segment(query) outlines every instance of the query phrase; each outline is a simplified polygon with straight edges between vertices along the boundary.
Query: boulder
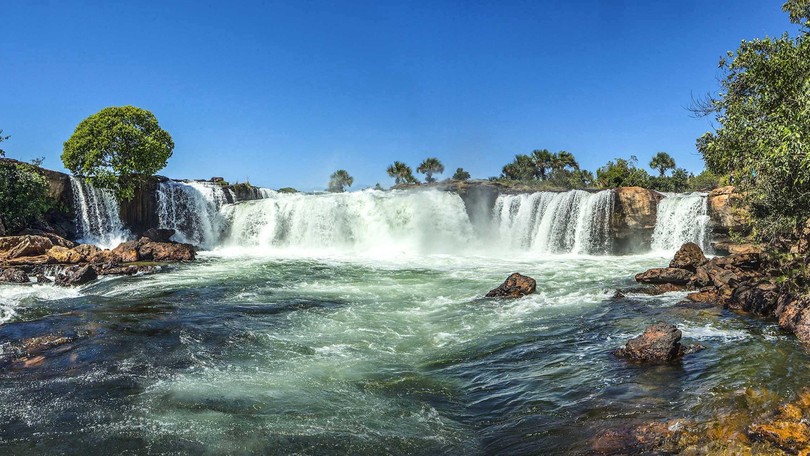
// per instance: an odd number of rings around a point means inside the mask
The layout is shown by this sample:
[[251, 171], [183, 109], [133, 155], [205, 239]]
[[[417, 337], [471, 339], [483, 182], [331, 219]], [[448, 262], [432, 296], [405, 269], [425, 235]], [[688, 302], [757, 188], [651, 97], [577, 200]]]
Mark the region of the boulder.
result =
[[24, 257], [32, 257], [45, 254], [53, 245], [49, 238], [42, 236], [24, 235], [22, 236], [13, 236], [5, 237], [0, 239], [0, 257], [7, 259], [14, 259]]
[[643, 334], [628, 341], [625, 347], [619, 349], [614, 352], [616, 356], [623, 357], [633, 361], [658, 363], [671, 361], [683, 355], [683, 349], [680, 343], [682, 335], [681, 331], [674, 325], [663, 322], [659, 322], [648, 327]]
[[616, 253], [632, 253], [645, 251], [649, 249], [656, 222], [658, 202], [664, 197], [659, 192], [639, 187], [620, 187], [615, 190], [615, 204], [610, 224]]
[[706, 287], [698, 291], [687, 294], [686, 299], [690, 301], [695, 302], [710, 303], [715, 304], [719, 303], [719, 297], [717, 289], [714, 287]]
[[80, 253], [72, 249], [56, 245], [47, 252], [47, 254], [55, 263], [64, 264], [74, 264], [82, 262], [83, 257]]
[[707, 260], [701, 248], [696, 243], [689, 242], [682, 245], [675, 255], [669, 266], [671, 268], [687, 269], [693, 271], [707, 262]]
[[0, 283], [29, 283], [30, 281], [29, 276], [23, 271], [18, 269], [10, 268], [0, 270]]
[[115, 257], [120, 259], [119, 261], [126, 263], [131, 262], [135, 262], [139, 261], [139, 249], [140, 245], [139, 241], [129, 241], [122, 243], [113, 249], [112, 253]]
[[157, 242], [171, 242], [171, 238], [177, 231], [173, 229], [169, 229], [151, 228], [142, 234], [142, 238], [146, 238], [152, 241]]
[[536, 290], [536, 282], [533, 278], [516, 273], [511, 274], [503, 284], [487, 293], [485, 297], [508, 297], [515, 298], [534, 293]]
[[93, 259], [103, 250], [94, 245], [88, 244], [82, 244], [72, 249], [79, 254], [84, 262], [97, 262]]
[[36, 229], [26, 228], [19, 233], [22, 235], [30, 235], [46, 237], [51, 241], [54, 246], [59, 246], [69, 248], [73, 248], [80, 244], [78, 244], [54, 233]]
[[57, 276], [55, 283], [61, 286], [73, 286], [85, 284], [96, 279], [97, 278], [97, 274], [94, 268], [90, 265], [77, 265], [64, 268]]
[[724, 234], [732, 232], [740, 234], [747, 234], [750, 230], [750, 216], [747, 210], [743, 206], [742, 195], [736, 193], [733, 186], [726, 186], [714, 190], [710, 192], [707, 198], [708, 210], [708, 214], [711, 220], [713, 231]]
[[729, 304], [729, 308], [753, 313], [762, 316], [769, 316], [773, 315], [777, 306], [777, 302], [779, 295], [777, 285], [770, 283], [763, 283], [751, 286], [747, 285], [742, 285], [735, 288], [732, 294], [732, 298]]
[[666, 284], [685, 285], [689, 283], [693, 276], [693, 273], [685, 269], [673, 268], [654, 268], [636, 275], [634, 279], [638, 282], [652, 284]]
[[695, 288], [702, 288], [711, 285], [712, 281], [707, 271], [704, 267], [699, 267], [695, 269], [695, 273], [691, 279], [689, 285]]
[[168, 242], [153, 242], [145, 238], [140, 238], [138, 250], [138, 255], [141, 260], [152, 261], [191, 261], [195, 259], [196, 255], [193, 245], [189, 244]]

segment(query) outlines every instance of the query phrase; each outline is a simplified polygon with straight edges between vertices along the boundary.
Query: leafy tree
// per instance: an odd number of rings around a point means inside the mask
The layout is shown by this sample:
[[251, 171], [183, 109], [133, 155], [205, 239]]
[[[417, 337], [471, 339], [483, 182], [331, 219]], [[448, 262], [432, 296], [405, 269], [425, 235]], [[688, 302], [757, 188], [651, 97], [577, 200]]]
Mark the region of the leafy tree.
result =
[[426, 182], [430, 183], [435, 181], [432, 174], [442, 174], [444, 171], [444, 166], [436, 157], [431, 157], [426, 159], [417, 167], [416, 172], [426, 175]]
[[674, 169], [676, 168], [675, 160], [666, 152], [658, 152], [652, 159], [649, 164], [650, 168], [659, 171], [659, 177], [664, 177], [667, 170]]
[[328, 187], [328, 191], [333, 192], [344, 192], [346, 187], [350, 187], [353, 183], [354, 179], [349, 174], [346, 170], [340, 169], [333, 173], [330, 177]]
[[470, 173], [466, 171], [462, 168], [457, 168], [457, 169], [452, 177], [453, 180], [465, 181], [471, 178]]
[[551, 158], [550, 165], [552, 172], [557, 171], [568, 170], [566, 169], [574, 170], [579, 170], [579, 165], [574, 156], [570, 153], [566, 151], [560, 151], [560, 152], [553, 154]]
[[[10, 136], [4, 136], [2, 135], [3, 131], [4, 130], [0, 129], [0, 143], [10, 138]], [[0, 157], [5, 157], [5, 151], [2, 149], [0, 149]]]
[[[527, 181], [532, 179], [536, 176], [537, 172], [536, 161], [527, 155], [523, 154], [517, 154], [513, 162], [508, 164], [503, 167], [502, 174], [504, 178], [514, 180]], [[541, 175], [545, 176], [545, 169]]]
[[604, 166], [597, 170], [597, 184], [602, 188], [614, 188], [628, 186], [633, 186], [648, 187], [650, 182], [650, 175], [644, 170], [636, 167], [637, 159], [634, 155], [629, 160], [620, 158], [610, 161]]
[[48, 209], [52, 207], [53, 201], [48, 195], [49, 186], [47, 181], [39, 172], [35, 166], [24, 163], [5, 162], [0, 164], [0, 219], [8, 232], [13, 233], [19, 231], [40, 219]]
[[697, 103], [694, 110], [701, 115], [713, 115], [718, 125], [715, 131], [704, 134], [697, 142], [697, 147], [703, 156], [708, 170], [719, 175], [727, 175], [743, 194], [760, 237], [769, 238], [790, 232], [810, 216], [810, 100], [810, 29], [808, 23], [810, 4], [807, 0], [792, 0], [784, 4], [783, 9], [789, 13], [792, 22], [805, 25], [797, 37], [791, 37], [787, 33], [778, 38], [768, 38], [743, 41], [738, 49], [719, 61], [723, 73], [719, 94]]
[[[532, 153], [531, 158], [534, 162], [535, 172], [533, 176], [541, 180], [545, 180], [547, 177], [552, 167], [552, 163], [554, 159], [554, 155], [546, 149], [539, 150], [534, 150]], [[527, 179], [519, 179], [522, 180], [529, 180]]]
[[387, 174], [391, 177], [395, 179], [395, 184], [412, 183], [418, 183], [417, 179], [412, 175], [412, 169], [403, 162], [395, 161], [392, 165], [387, 168]]
[[699, 191], [709, 191], [725, 184], [722, 178], [708, 170], [705, 170], [696, 176], [692, 176], [689, 181], [687, 190], [692, 192]]
[[96, 186], [112, 189], [120, 199], [131, 199], [134, 195], [135, 186], [138, 181], [157, 172], [166, 166], [174, 148], [174, 144], [170, 135], [160, 127], [156, 118], [151, 112], [132, 106], [105, 108], [82, 121], [77, 127], [70, 139], [64, 143], [62, 158], [65, 167], [76, 175], [83, 177]]

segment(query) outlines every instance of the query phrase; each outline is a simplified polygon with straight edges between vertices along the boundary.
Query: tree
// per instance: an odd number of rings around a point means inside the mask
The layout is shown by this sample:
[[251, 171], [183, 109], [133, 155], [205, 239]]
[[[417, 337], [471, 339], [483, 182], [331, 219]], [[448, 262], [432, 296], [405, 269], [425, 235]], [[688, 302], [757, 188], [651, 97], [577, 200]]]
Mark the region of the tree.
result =
[[664, 152], [658, 152], [652, 159], [649, 164], [650, 168], [659, 171], [659, 177], [664, 177], [667, 170], [676, 169], [675, 161], [668, 153]]
[[462, 168], [457, 168], [457, 169], [452, 177], [453, 180], [465, 181], [471, 178], [470, 173], [466, 171]]
[[[3, 131], [4, 130], [0, 129], [0, 143], [9, 139], [11, 137], [9, 136], [4, 136], [2, 135]], [[5, 150], [1, 149], [0, 150], [0, 157], [5, 157]]]
[[333, 173], [330, 178], [328, 186], [328, 191], [333, 192], [344, 192], [346, 187], [350, 187], [353, 183], [353, 177], [350, 176], [346, 170], [340, 169]]
[[604, 166], [597, 170], [597, 184], [602, 188], [613, 188], [630, 186], [649, 187], [650, 175], [644, 170], [636, 167], [637, 159], [634, 155], [628, 159], [618, 158], [614, 161], [610, 161]]
[[694, 110], [697, 114], [714, 116], [718, 127], [697, 139], [697, 148], [703, 156], [708, 170], [719, 175], [727, 175], [743, 195], [759, 238], [770, 238], [789, 233], [810, 217], [810, 107], [810, 30], [808, 26], [809, 0], [792, 0], [783, 5], [792, 22], [805, 25], [796, 38], [785, 34], [778, 38], [768, 38], [743, 41], [738, 49], [719, 61], [722, 74], [719, 94], [697, 102]]
[[436, 157], [431, 157], [424, 160], [419, 166], [416, 170], [417, 172], [426, 175], [426, 182], [430, 183], [435, 181], [432, 174], [442, 174], [444, 171], [444, 166]]
[[19, 231], [40, 219], [48, 209], [52, 207], [53, 200], [48, 196], [49, 184], [34, 165], [23, 163], [5, 162], [0, 164], [0, 220], [9, 234]]
[[395, 161], [392, 165], [388, 167], [387, 174], [391, 177], [395, 179], [395, 184], [412, 183], [418, 183], [417, 179], [412, 175], [412, 169], [403, 162]]
[[165, 167], [174, 150], [174, 144], [170, 135], [160, 127], [156, 118], [151, 112], [132, 106], [105, 108], [82, 121], [73, 134], [64, 144], [62, 159], [66, 168], [76, 175], [84, 178], [95, 186], [112, 189], [120, 199], [131, 199], [134, 195], [135, 185], [144, 178], [152, 175]]
[[553, 154], [551, 158], [550, 164], [552, 171], [575, 170], [579, 170], [579, 165], [574, 156], [570, 153], [566, 151], [560, 151], [560, 152]]
[[527, 155], [523, 154], [517, 154], [513, 162], [508, 164], [503, 167], [502, 174], [504, 178], [514, 180], [525, 181], [533, 179], [537, 172], [536, 161]]
[[[554, 158], [553, 154], [546, 149], [542, 149], [540, 150], [534, 150], [532, 153], [531, 160], [533, 160], [535, 169], [534, 176], [535, 177], [541, 180], [545, 180], [552, 167], [552, 163]], [[529, 179], [520, 179], [524, 181]]]

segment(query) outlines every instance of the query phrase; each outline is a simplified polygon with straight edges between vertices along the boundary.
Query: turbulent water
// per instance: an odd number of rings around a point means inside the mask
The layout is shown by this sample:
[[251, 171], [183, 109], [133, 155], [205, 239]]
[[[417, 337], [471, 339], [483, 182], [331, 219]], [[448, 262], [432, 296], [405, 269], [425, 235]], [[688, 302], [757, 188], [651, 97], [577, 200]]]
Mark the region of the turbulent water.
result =
[[[799, 389], [810, 361], [791, 336], [779, 332], [772, 323], [741, 317], [715, 307], [697, 309], [678, 304], [684, 294], [613, 296], [616, 289], [632, 286], [635, 272], [667, 264], [671, 255], [607, 256], [606, 224], [611, 212], [611, 192], [500, 196], [488, 221], [471, 221], [463, 201], [456, 194], [440, 192], [367, 192], [327, 195], [266, 194], [266, 199], [232, 205], [204, 196], [211, 187], [171, 182], [161, 190], [177, 200], [161, 206], [162, 220], [172, 221], [186, 239], [203, 239], [217, 246], [192, 264], [175, 265], [167, 273], [105, 279], [69, 290], [48, 285], [8, 285], [0, 287], [0, 445], [1, 454], [85, 454], [98, 448], [109, 454], [462, 454], [557, 454], [588, 452], [594, 435], [617, 426], [670, 418], [699, 420], [713, 415], [745, 387], [762, 384], [781, 394]], [[670, 366], [637, 366], [615, 358], [609, 353], [658, 319], [675, 323], [682, 329], [686, 343], [699, 342], [708, 348]], [[538, 279], [537, 294], [503, 302], [480, 298], [515, 270]], [[72, 342], [53, 347], [27, 364], [12, 361], [19, 340], [46, 335], [67, 336]], [[204, 208], [189, 222], [180, 214], [189, 207]], [[693, 207], [690, 198], [667, 197], [676, 206]]]
[[94, 244], [104, 248], [112, 248], [130, 237], [131, 233], [125, 228], [119, 214], [119, 206], [114, 194], [110, 190], [96, 188], [76, 177], [70, 178], [74, 202], [74, 208], [76, 215], [77, 238], [84, 243]]
[[175, 240], [179, 242], [186, 242], [206, 248], [213, 248], [220, 239], [225, 229], [225, 220], [220, 211], [228, 201], [228, 197], [221, 186], [206, 182], [183, 182], [170, 181], [160, 183], [157, 191], [158, 207], [158, 216], [160, 227], [176, 230]]
[[705, 194], [694, 193], [692, 194], [668, 194], [658, 204], [656, 224], [653, 235], [652, 246], [653, 250], [662, 251], [675, 251], [686, 242], [695, 242], [707, 251], [711, 249], [709, 242], [709, 234], [710, 220], [707, 209], [707, 199]]

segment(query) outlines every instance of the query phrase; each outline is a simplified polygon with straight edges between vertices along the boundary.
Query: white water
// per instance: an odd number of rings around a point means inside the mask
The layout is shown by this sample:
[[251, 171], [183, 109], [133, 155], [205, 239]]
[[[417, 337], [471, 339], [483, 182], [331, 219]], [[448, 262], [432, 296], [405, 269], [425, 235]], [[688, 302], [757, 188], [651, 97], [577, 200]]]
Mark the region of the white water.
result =
[[544, 192], [516, 195], [501, 195], [497, 198], [493, 212], [494, 221], [501, 239], [506, 245], [514, 249], [528, 249], [534, 252], [545, 253], [605, 254], [610, 252], [611, 242], [609, 230], [614, 198], [613, 191], [604, 191], [596, 193], [575, 190], [562, 193]]
[[189, 243], [206, 248], [213, 248], [219, 241], [226, 226], [226, 220], [219, 211], [228, 201], [224, 190], [218, 185], [205, 182], [180, 182], [170, 181], [160, 183], [157, 190], [158, 210], [158, 216], [160, 228], [169, 228], [177, 231], [173, 239], [179, 242]]
[[76, 215], [77, 238], [83, 243], [94, 244], [102, 248], [112, 248], [131, 237], [131, 233], [125, 229], [119, 213], [119, 205], [114, 195], [110, 190], [96, 188], [76, 177], [70, 177]]
[[694, 242], [700, 246], [706, 251], [710, 250], [709, 238], [710, 228], [710, 219], [708, 215], [706, 194], [693, 193], [691, 194], [666, 194], [664, 199], [659, 202], [657, 212], [657, 218], [652, 240], [652, 251], [674, 251], [687, 242]]

